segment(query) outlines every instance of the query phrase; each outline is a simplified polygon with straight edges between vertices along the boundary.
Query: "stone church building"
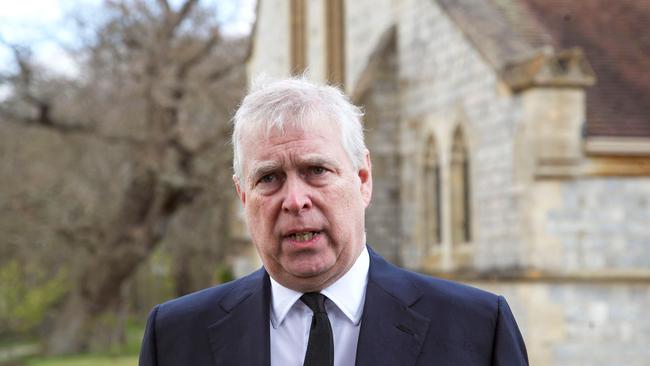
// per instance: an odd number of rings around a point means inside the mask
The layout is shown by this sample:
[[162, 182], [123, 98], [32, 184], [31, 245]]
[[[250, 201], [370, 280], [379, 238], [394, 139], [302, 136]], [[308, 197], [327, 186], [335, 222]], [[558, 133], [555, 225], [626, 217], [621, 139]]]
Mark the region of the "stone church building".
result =
[[391, 261], [418, 271], [463, 282], [507, 296], [528, 345], [531, 365], [648, 365], [650, 358], [650, 164], [650, 1], [638, 0], [260, 0], [248, 75], [266, 74], [272, 78], [304, 73], [311, 79], [340, 85], [365, 112], [364, 123], [373, 165], [374, 186], [373, 201], [367, 213], [368, 243]]

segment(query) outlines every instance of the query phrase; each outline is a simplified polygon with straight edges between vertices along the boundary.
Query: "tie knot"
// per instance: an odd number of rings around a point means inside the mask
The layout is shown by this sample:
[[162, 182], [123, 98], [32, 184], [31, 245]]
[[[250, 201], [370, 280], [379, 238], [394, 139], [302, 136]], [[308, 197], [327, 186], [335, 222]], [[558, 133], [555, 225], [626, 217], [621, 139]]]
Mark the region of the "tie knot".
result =
[[323, 313], [327, 314], [325, 307], [325, 301], [326, 297], [320, 293], [310, 292], [312, 293], [306, 293], [302, 295], [301, 300], [304, 303], [315, 313]]

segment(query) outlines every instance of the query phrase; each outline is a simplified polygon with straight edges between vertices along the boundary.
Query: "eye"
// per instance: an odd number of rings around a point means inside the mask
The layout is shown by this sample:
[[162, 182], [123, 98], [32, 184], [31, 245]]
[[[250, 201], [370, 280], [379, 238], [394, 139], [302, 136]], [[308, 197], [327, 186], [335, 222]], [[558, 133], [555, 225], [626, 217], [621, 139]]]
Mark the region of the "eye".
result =
[[274, 174], [268, 174], [263, 176], [258, 180], [258, 184], [266, 184], [273, 183], [276, 179], [276, 178]]
[[311, 167], [310, 170], [313, 175], [321, 175], [326, 173], [327, 171], [325, 168], [317, 166], [313, 167]]

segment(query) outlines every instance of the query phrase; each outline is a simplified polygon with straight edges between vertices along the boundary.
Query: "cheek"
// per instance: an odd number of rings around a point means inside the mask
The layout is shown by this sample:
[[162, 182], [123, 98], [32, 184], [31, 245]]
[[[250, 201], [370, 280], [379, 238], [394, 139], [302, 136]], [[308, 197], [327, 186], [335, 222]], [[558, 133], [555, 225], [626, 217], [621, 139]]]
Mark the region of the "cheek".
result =
[[361, 201], [361, 196], [358, 188], [353, 184], [348, 183], [346, 184], [340, 184], [332, 187], [329, 197], [334, 198], [331, 202], [337, 202], [337, 208], [341, 208], [350, 209], [356, 207]]
[[252, 216], [259, 214], [260, 210], [262, 210], [264, 206], [264, 197], [258, 194], [250, 194], [247, 196], [247, 200], [246, 209], [247, 213]]
[[354, 225], [355, 220], [359, 215], [359, 211], [363, 210], [363, 203], [360, 195], [351, 184], [341, 184], [333, 187], [324, 198], [325, 206], [332, 221], [337, 222], [336, 226], [340, 228], [346, 228]]
[[245, 215], [247, 224], [251, 233], [259, 229], [260, 220], [262, 216], [259, 213], [261, 205], [259, 204], [259, 200], [249, 196], [245, 208]]
[[245, 210], [247, 222], [249, 226], [249, 231], [265, 232], [272, 230], [274, 222], [277, 216], [275, 211], [278, 204], [268, 197], [258, 196], [249, 196], [246, 208]]

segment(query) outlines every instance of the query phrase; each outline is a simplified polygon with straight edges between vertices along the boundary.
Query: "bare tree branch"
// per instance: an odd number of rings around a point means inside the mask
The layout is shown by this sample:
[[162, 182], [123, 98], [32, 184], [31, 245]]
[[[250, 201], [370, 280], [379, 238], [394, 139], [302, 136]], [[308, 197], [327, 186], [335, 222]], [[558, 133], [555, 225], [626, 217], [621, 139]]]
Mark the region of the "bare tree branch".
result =
[[168, 1], [166, 0], [157, 0], [158, 5], [162, 8], [163, 8], [165, 17], [170, 13], [172, 12]]
[[[244, 42], [225, 43], [211, 12], [199, 7], [199, 0], [170, 1], [131, 1], [109, 0], [107, 18], [78, 51], [87, 56], [79, 59], [84, 75], [77, 79], [53, 79], [32, 64], [27, 50], [14, 48], [17, 68], [14, 74], [0, 77], [10, 89], [9, 98], [0, 102], [0, 121], [30, 128], [47, 129], [66, 136], [83, 136], [87, 139], [69, 139], [76, 144], [68, 166], [93, 177], [93, 181], [78, 187], [66, 185], [73, 202], [77, 194], [88, 202], [64, 218], [56, 237], [77, 247], [86, 250], [83, 260], [68, 265], [73, 269], [72, 294], [61, 305], [47, 342], [52, 353], [76, 351], [89, 343], [84, 331], [91, 325], [95, 315], [107, 310], [107, 305], [120, 296], [120, 289], [165, 237], [167, 228], [180, 225], [175, 218], [206, 218], [205, 229], [223, 246], [229, 246], [227, 217], [231, 198], [225, 190], [211, 188], [215, 181], [225, 186], [231, 177], [228, 167], [229, 150], [225, 144], [229, 128], [227, 112], [234, 106], [235, 98], [246, 87], [241, 68]], [[113, 179], [114, 169], [120, 170], [109, 190], [99, 189], [96, 197], [91, 184]], [[222, 260], [225, 252], [210, 246], [213, 260]], [[120, 147], [96, 146], [100, 140]], [[185, 229], [179, 226], [174, 229], [186, 235]], [[201, 207], [192, 206], [194, 201], [205, 205]], [[197, 26], [187, 32], [185, 25]], [[218, 157], [208, 156], [207, 151], [214, 152]], [[202, 251], [209, 247], [196, 244]]]
[[180, 10], [176, 13], [173, 12], [169, 6], [169, 4], [163, 4], [163, 8], [165, 11], [165, 22], [166, 26], [163, 33], [164, 39], [171, 39], [176, 31], [178, 27], [187, 17], [192, 10], [197, 4], [199, 0], [186, 0], [183, 4]]
[[208, 73], [207, 79], [209, 82], [214, 83], [218, 82], [225, 77], [229, 75], [237, 68], [243, 66], [239, 63], [232, 63], [234, 64], [230, 64], [223, 68], [214, 71], [209, 74]]
[[182, 62], [177, 71], [177, 78], [184, 79], [189, 69], [197, 64], [206, 58], [211, 53], [214, 48], [221, 40], [221, 35], [219, 29], [215, 27], [212, 31], [210, 37], [203, 45], [200, 49], [193, 54], [188, 57]]
[[142, 146], [149, 142], [144, 139], [140, 139], [129, 136], [112, 135], [101, 132], [90, 123], [72, 124], [64, 124], [49, 119], [45, 121], [40, 118], [31, 118], [26, 116], [22, 116], [10, 111], [5, 108], [0, 106], [0, 115], [3, 121], [27, 127], [36, 127], [48, 129], [66, 135], [80, 135], [93, 137], [108, 143], [116, 143], [134, 146]]
[[187, 0], [182, 6], [178, 13], [176, 15], [175, 23], [172, 24], [173, 29], [177, 28], [179, 24], [186, 19], [188, 15], [197, 4], [199, 0]]

